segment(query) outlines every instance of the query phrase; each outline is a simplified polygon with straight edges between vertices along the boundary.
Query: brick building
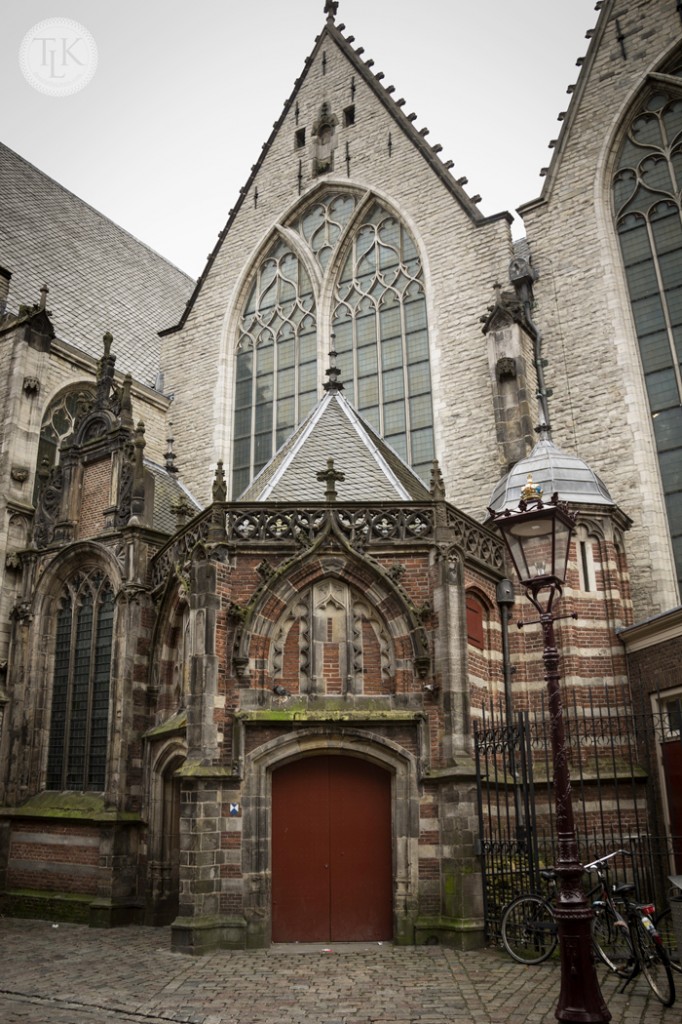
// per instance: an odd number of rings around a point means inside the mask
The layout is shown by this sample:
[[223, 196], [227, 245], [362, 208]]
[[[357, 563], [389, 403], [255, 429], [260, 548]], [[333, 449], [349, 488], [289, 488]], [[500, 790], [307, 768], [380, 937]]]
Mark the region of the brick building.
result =
[[[607, 0], [601, 10], [537, 200], [522, 209], [528, 237], [514, 245], [507, 212], [486, 218], [336, 19], [336, 3], [326, 2], [324, 27], [196, 285], [14, 154], [2, 148], [7, 214], [0, 226], [6, 309], [0, 328], [3, 510], [0, 619], [0, 897], [8, 912], [69, 916], [104, 924], [135, 920], [171, 924], [175, 948], [191, 951], [295, 939], [385, 939], [476, 944], [483, 936], [473, 731], [491, 701], [503, 700], [503, 634], [495, 593], [506, 571], [500, 539], [486, 523], [488, 507], [514, 506], [527, 473], [579, 514], [563, 606], [577, 616], [559, 624], [564, 690], [585, 707], [630, 708], [634, 694], [623, 642], [641, 620], [665, 618], [679, 604], [682, 422], [678, 284], [682, 239], [676, 157], [682, 100], [682, 27], [674, 2]], [[511, 637], [514, 707], [535, 708], [544, 688], [537, 630]], [[91, 271], [76, 274], [67, 238]], [[116, 284], [124, 272], [130, 285], [122, 306]]]

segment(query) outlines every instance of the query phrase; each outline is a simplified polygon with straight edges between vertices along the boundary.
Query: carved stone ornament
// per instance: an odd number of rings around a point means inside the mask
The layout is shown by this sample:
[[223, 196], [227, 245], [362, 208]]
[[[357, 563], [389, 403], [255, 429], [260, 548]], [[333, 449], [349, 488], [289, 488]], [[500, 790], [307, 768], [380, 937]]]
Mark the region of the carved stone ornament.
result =
[[28, 479], [29, 473], [28, 467], [23, 466], [13, 465], [10, 472], [12, 480], [19, 483], [23, 483]]
[[19, 554], [16, 552], [9, 552], [6, 554], [5, 565], [6, 569], [11, 572], [17, 572], [21, 570], [21, 560]]
[[318, 117], [313, 126], [314, 150], [313, 173], [314, 177], [334, 170], [334, 150], [336, 145], [335, 129], [339, 119], [332, 112], [329, 102], [323, 102]]
[[63, 474], [60, 466], [55, 466], [51, 471], [47, 471], [46, 478], [42, 484], [34, 518], [33, 537], [36, 548], [44, 548], [52, 541], [58, 516], [60, 511], [63, 488]]
[[35, 396], [39, 394], [41, 385], [39, 379], [34, 376], [26, 376], [23, 381], [23, 391], [29, 396]]
[[512, 357], [502, 357], [497, 361], [496, 368], [496, 375], [498, 380], [500, 381], [504, 379], [516, 379], [517, 373], [516, 360]]
[[32, 620], [32, 616], [30, 608], [30, 603], [27, 601], [18, 601], [12, 610], [11, 617], [16, 621], [26, 624]]

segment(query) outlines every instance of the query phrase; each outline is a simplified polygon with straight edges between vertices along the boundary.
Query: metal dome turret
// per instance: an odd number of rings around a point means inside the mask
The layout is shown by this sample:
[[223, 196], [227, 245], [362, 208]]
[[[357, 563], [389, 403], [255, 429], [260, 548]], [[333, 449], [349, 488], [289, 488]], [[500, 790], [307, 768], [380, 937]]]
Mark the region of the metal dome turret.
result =
[[494, 489], [489, 504], [494, 511], [517, 507], [522, 490], [530, 473], [534, 482], [541, 487], [546, 495], [557, 493], [560, 499], [565, 502], [610, 506], [615, 505], [605, 485], [593, 470], [580, 457], [563, 452], [545, 435], [534, 447], [528, 456], [517, 463], [498, 483]]

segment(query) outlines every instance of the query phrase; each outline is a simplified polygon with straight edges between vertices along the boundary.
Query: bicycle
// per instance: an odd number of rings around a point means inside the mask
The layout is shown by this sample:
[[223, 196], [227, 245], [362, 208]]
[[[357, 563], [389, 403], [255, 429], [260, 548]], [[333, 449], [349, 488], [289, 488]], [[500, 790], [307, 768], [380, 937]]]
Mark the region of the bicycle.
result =
[[597, 871], [597, 886], [591, 891], [594, 897], [593, 906], [592, 938], [594, 951], [597, 957], [613, 972], [623, 978], [630, 978], [632, 969], [633, 956], [628, 924], [619, 912], [614, 902], [612, 892], [607, 880], [607, 862], [613, 858], [622, 855], [630, 856], [629, 851], [618, 850], [585, 866], [585, 871]]
[[519, 964], [541, 964], [553, 954], [559, 940], [554, 913], [553, 901], [556, 895], [556, 872], [551, 868], [545, 868], [539, 873], [550, 887], [550, 894], [542, 897], [536, 893], [526, 893], [513, 899], [507, 906], [503, 914], [500, 930], [502, 934], [502, 943], [509, 954]]
[[553, 907], [553, 903], [556, 893], [556, 872], [552, 869], [542, 869], [539, 875], [550, 885], [550, 895], [544, 896], [533, 893], [528, 893], [518, 896], [509, 903], [503, 914], [501, 922], [501, 937], [505, 950], [517, 962], [529, 965], [538, 964], [548, 959], [556, 949], [558, 942], [558, 933]]
[[[586, 871], [596, 871], [602, 899], [595, 901], [595, 916], [593, 924], [593, 946], [598, 957], [613, 971], [624, 980], [621, 990], [639, 974], [643, 974], [653, 992], [663, 1005], [672, 1006], [675, 1000], [675, 989], [670, 959], [654, 922], [655, 906], [651, 904], [642, 904], [629, 898], [636, 888], [630, 883], [608, 886], [606, 879], [606, 864], [613, 856], [630, 855], [629, 851], [619, 850], [584, 866]], [[624, 916], [615, 904], [614, 896], [623, 903]]]
[[[651, 918], [655, 908], [629, 901], [625, 898], [634, 890], [634, 885], [609, 886], [606, 875], [608, 861], [620, 855], [630, 856], [630, 851], [618, 850], [585, 866], [585, 871], [597, 871], [597, 885], [587, 894], [593, 908], [592, 936], [594, 955], [622, 979], [624, 986], [642, 972], [653, 991], [664, 1005], [673, 1005], [675, 994], [669, 958]], [[554, 911], [556, 892], [556, 872], [550, 868], [539, 872], [550, 888], [549, 894], [526, 893], [513, 899], [505, 909], [501, 923], [501, 935], [504, 949], [517, 962], [528, 965], [539, 964], [551, 957], [558, 945], [558, 931]], [[627, 921], [615, 905], [614, 896], [622, 899], [627, 916]]]
[[[536, 893], [522, 894], [511, 901], [505, 909], [501, 922], [501, 939], [506, 952], [517, 962], [528, 965], [539, 964], [552, 956], [558, 944], [558, 930], [554, 912], [557, 887], [556, 882], [556, 872], [552, 869], [542, 869], [539, 875], [548, 883], [549, 891], [546, 897]], [[601, 922], [600, 908], [603, 904], [598, 900], [593, 906], [595, 914], [600, 916], [600, 923], [593, 926], [600, 935], [603, 948], [610, 948], [611, 942]], [[602, 893], [602, 887], [598, 885], [586, 896], [590, 901]], [[609, 963], [612, 969], [616, 969], [613, 963]], [[600, 954], [601, 959], [607, 960]]]
[[[654, 923], [661, 936], [662, 941], [669, 955], [671, 968], [678, 973], [682, 973], [682, 964], [677, 942], [677, 935], [673, 925], [671, 906], [667, 906], [654, 917]], [[674, 886], [668, 894], [668, 898], [672, 897], [676, 897], [680, 895], [680, 887]]]

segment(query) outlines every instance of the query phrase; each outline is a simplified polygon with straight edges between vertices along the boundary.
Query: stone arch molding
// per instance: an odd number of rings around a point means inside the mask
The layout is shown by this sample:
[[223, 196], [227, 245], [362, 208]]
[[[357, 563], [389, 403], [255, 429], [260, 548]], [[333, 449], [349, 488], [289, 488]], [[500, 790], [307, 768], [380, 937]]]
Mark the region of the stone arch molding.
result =
[[314, 690], [315, 661], [314, 643], [321, 643], [319, 618], [315, 637], [315, 600], [330, 603], [334, 610], [331, 628], [333, 633], [345, 600], [347, 657], [346, 686], [340, 692], [362, 692], [361, 678], [366, 667], [367, 648], [371, 645], [378, 660], [376, 693], [400, 692], [407, 687], [407, 675], [426, 676], [430, 663], [426, 633], [416, 611], [394, 581], [381, 569], [350, 551], [332, 549], [307, 553], [269, 578], [249, 610], [233, 609], [233, 616], [238, 619], [233, 655], [235, 672], [245, 679], [256, 679], [256, 662], [267, 651], [268, 685], [276, 681], [284, 667], [287, 640], [293, 628], [298, 628], [299, 678], [302, 692]]
[[243, 851], [243, 866], [246, 889], [250, 894], [244, 909], [248, 928], [260, 934], [265, 920], [267, 933], [270, 925], [272, 774], [276, 769], [298, 759], [326, 755], [346, 755], [368, 761], [389, 771], [392, 776], [391, 809], [393, 860], [394, 936], [412, 934], [417, 914], [419, 817], [418, 764], [413, 754], [395, 742], [368, 731], [330, 726], [321, 726], [305, 733], [286, 734], [263, 744], [245, 756], [244, 788], [242, 797], [244, 846]]
[[37, 617], [50, 614], [54, 601], [58, 599], [64, 586], [71, 576], [78, 572], [90, 572], [98, 568], [107, 576], [111, 584], [115, 597], [120, 593], [123, 583], [123, 577], [120, 563], [113, 550], [91, 541], [82, 541], [70, 545], [63, 549], [49, 562], [37, 583], [34, 595], [32, 612]]
[[330, 691], [331, 680], [324, 675], [330, 671], [330, 655], [337, 655], [333, 666], [339, 674], [336, 680], [340, 692], [363, 693], [391, 692], [394, 686], [395, 674], [395, 645], [382, 616], [362, 594], [337, 577], [327, 575], [309, 586], [288, 605], [271, 632], [269, 667], [272, 681], [286, 686], [294, 677], [301, 692]]
[[[175, 575], [168, 578], [159, 600], [153, 628], [150, 646], [151, 655], [148, 666], [148, 691], [150, 699], [157, 701], [161, 698], [169, 714], [181, 710], [185, 705], [188, 689], [188, 652], [192, 650], [191, 618], [189, 612], [189, 581]], [[172, 638], [170, 633], [177, 629], [178, 635]]]

